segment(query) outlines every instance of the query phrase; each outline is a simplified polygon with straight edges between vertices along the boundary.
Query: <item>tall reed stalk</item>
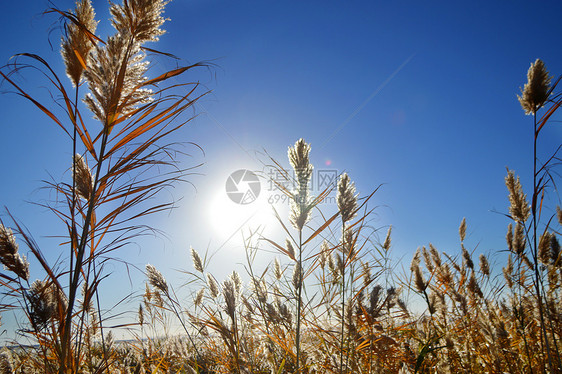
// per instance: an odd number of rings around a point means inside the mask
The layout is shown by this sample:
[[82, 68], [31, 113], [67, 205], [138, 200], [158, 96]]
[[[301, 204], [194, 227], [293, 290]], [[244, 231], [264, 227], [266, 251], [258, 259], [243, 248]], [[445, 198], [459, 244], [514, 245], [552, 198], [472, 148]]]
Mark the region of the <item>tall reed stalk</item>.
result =
[[[177, 68], [153, 78], [145, 77], [150, 62], [146, 60], [146, 50], [157, 55], [161, 53], [145, 47], [145, 43], [156, 42], [164, 32], [161, 27], [164, 22], [162, 15], [166, 0], [131, 0], [109, 5], [115, 33], [104, 40], [95, 35], [97, 24], [91, 0], [78, 0], [74, 11], [67, 11], [51, 8], [47, 12], [59, 15], [65, 25], [65, 34], [62, 38], [61, 51], [67, 74], [75, 90], [72, 94], [47, 61], [40, 56], [24, 53], [16, 55], [15, 62], [0, 70], [0, 77], [21, 96], [30, 101], [69, 136], [73, 157], [71, 182], [49, 183], [61, 199], [59, 204], [45, 204], [67, 227], [69, 254], [66, 265], [50, 264], [46, 261], [39, 246], [15, 223], [34, 257], [38, 260], [51, 283], [60, 291], [66, 289], [66, 304], [64, 312], [60, 316], [50, 355], [56, 357], [58, 373], [77, 372], [81, 370], [83, 335], [86, 309], [76, 303], [78, 290], [83, 286], [88, 299], [96, 298], [100, 328], [103, 323], [97, 290], [102, 277], [99, 270], [102, 256], [119, 248], [150, 228], [137, 221], [142, 217], [170, 208], [171, 202], [150, 206], [147, 200], [166, 188], [182, 180], [189, 174], [189, 170], [178, 167], [174, 158], [177, 154], [176, 143], [163, 143], [167, 137], [181, 128], [189, 121], [180, 117], [201, 95], [196, 94], [198, 83], [169, 82], [202, 63]], [[41, 71], [52, 89], [52, 97], [61, 96], [63, 113], [50, 109], [51, 105], [36, 99], [14, 79], [14, 73], [28, 67], [35, 67]], [[91, 114], [84, 114], [79, 103], [80, 95], [79, 88], [87, 86], [87, 93], [82, 99]], [[104, 367], [108, 367], [105, 344], [102, 344], [104, 352]], [[68, 285], [61, 284], [63, 275], [68, 276]], [[97, 123], [87, 120], [92, 114]], [[152, 172], [156, 168], [164, 168], [158, 173]], [[34, 334], [38, 337], [41, 332], [36, 330]], [[177, 94], [182, 87], [185, 92]]]
[[[548, 316], [544, 304], [544, 288], [539, 259], [539, 247], [538, 226], [541, 218], [543, 203], [549, 184], [554, 183], [549, 170], [551, 161], [556, 160], [558, 150], [541, 165], [537, 155], [537, 148], [539, 136], [541, 131], [551, 117], [561, 104], [560, 98], [555, 97], [553, 102], [539, 121], [537, 119], [537, 112], [548, 103], [553, 91], [560, 80], [560, 78], [551, 86], [552, 79], [541, 59], [537, 59], [529, 68], [527, 76], [528, 80], [518, 98], [525, 113], [533, 116], [533, 190], [531, 204], [531, 221], [527, 229], [533, 263], [534, 280], [533, 285], [537, 301], [540, 320], [541, 344], [547, 355], [549, 371], [553, 371], [556, 367], [562, 370], [559, 354], [557, 363], [555, 363], [547, 329], [546, 320]], [[521, 224], [525, 223], [525, 217], [518, 217], [511, 208], [513, 218]]]

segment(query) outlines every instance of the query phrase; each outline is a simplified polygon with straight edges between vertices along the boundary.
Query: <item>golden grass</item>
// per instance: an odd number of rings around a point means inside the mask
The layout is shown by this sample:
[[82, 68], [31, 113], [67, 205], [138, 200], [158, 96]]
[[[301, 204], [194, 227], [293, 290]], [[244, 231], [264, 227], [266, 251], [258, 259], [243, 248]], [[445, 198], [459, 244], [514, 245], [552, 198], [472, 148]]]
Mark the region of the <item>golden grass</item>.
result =
[[[270, 162], [295, 190], [275, 181], [292, 202], [290, 217], [277, 219], [287, 238], [283, 244], [252, 232], [246, 240], [246, 285], [238, 273], [214, 275], [207, 271], [208, 258], [191, 249], [195, 273], [184, 272], [194, 300], [181, 301], [162, 273], [148, 264], [146, 289], [135, 321], [121, 327], [133, 331], [133, 341], [116, 343], [106, 328], [100, 311], [98, 285], [104, 280], [103, 265], [114, 252], [146, 228], [138, 219], [169, 208], [170, 204], [151, 206], [146, 202], [165, 188], [180, 181], [189, 171], [174, 163], [175, 144], [164, 140], [188, 122], [178, 119], [200, 96], [197, 83], [167, 83], [201, 64], [177, 68], [152, 79], [145, 77], [148, 67], [144, 53], [146, 41], [156, 41], [162, 32], [164, 0], [128, 0], [110, 7], [116, 32], [105, 41], [95, 35], [97, 23], [90, 0], [79, 0], [74, 11], [51, 10], [67, 22], [61, 48], [72, 93], [43, 58], [30, 54], [19, 55], [15, 63], [0, 70], [3, 81], [44, 113], [68, 135], [73, 156], [72, 180], [49, 184], [61, 199], [48, 207], [67, 227], [67, 257], [52, 265], [30, 235], [14, 218], [11, 230], [0, 221], [0, 259], [7, 271], [0, 276], [5, 295], [14, 303], [1, 305], [2, 310], [19, 306], [28, 320], [21, 332], [37, 344], [0, 352], [0, 373], [467, 373], [517, 373], [562, 372], [561, 344], [562, 332], [562, 253], [558, 240], [562, 216], [559, 207], [555, 217], [542, 217], [547, 188], [554, 183], [552, 169], [558, 159], [557, 152], [543, 164], [534, 159], [533, 191], [530, 204], [515, 173], [509, 170], [506, 181], [510, 204], [506, 249], [509, 254], [501, 275], [493, 272], [485, 254], [477, 256], [465, 244], [467, 223], [464, 219], [459, 228], [459, 251], [447, 254], [430, 244], [414, 253], [409, 276], [397, 277], [391, 265], [391, 228], [382, 241], [369, 224], [371, 196], [359, 197], [348, 174], [312, 199], [308, 187], [313, 168], [310, 155], [311, 145], [300, 139], [287, 152], [296, 179], [275, 160]], [[539, 133], [562, 103], [541, 60], [532, 64], [520, 101], [525, 112], [533, 115], [535, 156]], [[56, 95], [62, 97], [63, 116], [38, 101], [14, 80], [13, 72], [30, 65], [41, 68]], [[17, 240], [22, 240], [43, 269], [46, 278], [31, 282], [27, 260], [19, 254]], [[274, 249], [280, 256], [263, 269], [254, 268], [259, 248]], [[337, 194], [337, 213], [325, 217], [320, 203], [334, 190]], [[167, 329], [174, 319], [183, 327], [183, 335], [171, 337]], [[77, 103], [86, 85], [84, 100], [91, 113], [82, 114]], [[426, 304], [422, 311], [411, 309], [415, 299]], [[167, 173], [149, 173], [155, 167], [167, 169]], [[179, 96], [173, 94], [179, 86], [187, 92]], [[93, 114], [98, 123], [83, 120]], [[319, 224], [310, 217], [324, 217]], [[536, 115], [544, 107], [542, 118]]]

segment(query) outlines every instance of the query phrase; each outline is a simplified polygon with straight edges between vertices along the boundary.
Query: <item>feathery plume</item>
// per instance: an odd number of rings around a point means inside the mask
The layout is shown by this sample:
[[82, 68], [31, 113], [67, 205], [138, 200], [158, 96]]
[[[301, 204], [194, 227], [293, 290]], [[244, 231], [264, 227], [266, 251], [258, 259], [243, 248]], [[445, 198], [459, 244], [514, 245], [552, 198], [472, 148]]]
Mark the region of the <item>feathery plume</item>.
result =
[[84, 73], [90, 90], [84, 101], [95, 117], [105, 125], [108, 133], [112, 130], [113, 123], [117, 118], [128, 114], [140, 105], [148, 103], [152, 100], [152, 91], [141, 87], [146, 80], [145, 74], [148, 68], [148, 62], [144, 61], [145, 54], [141, 49], [142, 44], [149, 41], [155, 41], [165, 32], [159, 28], [165, 22], [161, 15], [166, 2], [161, 0], [128, 0], [121, 5], [111, 4], [110, 11], [113, 17], [112, 22], [117, 31], [115, 35], [109, 37], [105, 45], [95, 45], [90, 55], [90, 62], [88, 68]]
[[484, 254], [480, 254], [479, 259], [479, 265], [481, 273], [487, 276], [490, 276], [490, 268], [489, 263], [485, 255]]
[[355, 186], [351, 181], [347, 173], [343, 173], [340, 177], [338, 184], [337, 204], [343, 221], [345, 223], [351, 220], [355, 215], [357, 208], [357, 198]]
[[463, 243], [466, 235], [466, 218], [463, 218], [459, 227], [459, 231], [460, 241]]
[[198, 291], [194, 300], [194, 304], [197, 308], [201, 303], [204, 295], [204, 288], [203, 288]]
[[290, 220], [294, 228], [300, 231], [308, 221], [310, 217], [310, 210], [308, 194], [308, 186], [312, 173], [313, 167], [310, 163], [309, 159], [309, 155], [311, 147], [303, 139], [299, 139], [295, 144], [294, 147], [289, 147], [288, 152], [288, 157], [297, 177], [298, 186], [293, 195]]
[[365, 287], [366, 287], [371, 284], [371, 283], [373, 280], [371, 274], [371, 269], [368, 262], [366, 262], [362, 264], [362, 270], [363, 270], [362, 274]]
[[505, 178], [505, 183], [507, 187], [509, 192], [509, 196], [510, 206], [509, 211], [512, 217], [516, 221], [521, 222], [525, 222], [529, 218], [530, 214], [530, 209], [529, 205], [526, 200], [526, 194], [523, 193], [522, 187], [520, 183], [519, 177], [515, 178], [513, 171], [509, 170], [508, 174]]
[[524, 255], [524, 251], [526, 246], [526, 242], [524, 230], [524, 227], [520, 222], [516, 223], [512, 246], [513, 250], [517, 255], [521, 257]]
[[319, 264], [322, 269], [324, 269], [327, 263], [329, 254], [329, 248], [328, 244], [326, 240], [324, 240], [321, 244], [319, 255]]
[[286, 239], [286, 248], [289, 254], [290, 258], [295, 259], [295, 251], [291, 241], [288, 239]]
[[433, 273], [434, 269], [434, 265], [432, 261], [432, 256], [431, 258], [430, 254], [424, 246], [421, 251], [424, 262], [427, 269], [430, 273]]
[[230, 275], [229, 277], [231, 282], [233, 283], [235, 292], [236, 292], [236, 296], [238, 297], [241, 295], [242, 291], [242, 281], [240, 275], [235, 271], [233, 271]]
[[73, 170], [74, 174], [73, 177], [76, 188], [76, 194], [86, 200], [90, 199], [93, 189], [94, 183], [94, 179], [84, 157], [77, 153], [74, 157], [74, 166]]
[[141, 327], [143, 326], [144, 322], [144, 308], [143, 310], [142, 304], [139, 305], [138, 314], [138, 321]]
[[168, 289], [168, 285], [165, 279], [161, 273], [151, 264], [146, 264], [146, 270], [149, 283], [156, 289], [167, 295]]
[[467, 267], [471, 269], [474, 269], [474, 264], [472, 260], [471, 254], [468, 252], [464, 246], [465, 245], [461, 245], [462, 251], [462, 255], [464, 260]]
[[282, 276], [282, 272], [280, 263], [278, 258], [276, 257], [274, 261], [274, 265], [273, 269], [274, 271], [274, 275], [277, 280], [280, 280]]
[[83, 72], [88, 67], [89, 53], [94, 46], [91, 35], [95, 34], [97, 23], [95, 19], [95, 13], [90, 0], [80, 0], [76, 2], [76, 6], [74, 14], [76, 18], [77, 24], [73, 22], [68, 22], [66, 26], [66, 35], [62, 38], [61, 45], [61, 54], [66, 67], [66, 74], [70, 79], [74, 86], [78, 86], [82, 77]]
[[12, 271], [19, 277], [25, 280], [29, 280], [29, 264], [26, 258], [18, 253], [18, 245], [16, 242], [15, 237], [11, 229], [7, 228], [0, 222], [0, 262], [4, 265], [5, 269]]
[[3, 374], [10, 374], [15, 373], [14, 361], [12, 355], [9, 350], [5, 347], [0, 351], [0, 373]]
[[415, 269], [415, 268], [419, 266], [421, 259], [421, 252], [420, 248], [418, 248], [413, 257], [411, 263], [410, 269], [413, 273]]
[[45, 328], [48, 324], [58, 313], [63, 314], [67, 306], [66, 297], [54, 284], [50, 284], [43, 281], [37, 280], [34, 281], [26, 294], [26, 298], [29, 306], [29, 318], [34, 328], [39, 331]]
[[299, 289], [302, 284], [303, 276], [302, 267], [299, 261], [295, 265], [293, 272], [292, 283], [295, 289]]
[[508, 247], [509, 251], [512, 251], [513, 253], [513, 228], [512, 223], [509, 223], [508, 226], [508, 230], [506, 236], [506, 240]]
[[414, 275], [414, 284], [416, 288], [419, 292], [423, 292], [427, 287], [427, 283], [424, 279], [422, 272], [419, 266], [416, 266], [413, 271]]
[[387, 232], [387, 234], [385, 240], [383, 244], [383, 248], [385, 251], [389, 251], [391, 246], [391, 238], [392, 226], [390, 226]]
[[327, 260], [328, 270], [334, 275], [334, 279], [337, 275], [337, 262], [335, 259], [333, 254], [329, 254], [331, 255], [328, 255]]
[[313, 167], [310, 163], [309, 156], [311, 148], [310, 144], [306, 143], [302, 138], [297, 141], [293, 147], [289, 147], [288, 151], [288, 155], [289, 161], [295, 172], [296, 173], [298, 182], [306, 185], [309, 181], [312, 173]]
[[551, 78], [542, 60], [537, 59], [530, 67], [527, 74], [527, 82], [521, 90], [521, 96], [518, 95], [518, 99], [522, 107], [526, 114], [535, 114], [537, 110], [541, 108], [548, 98], [550, 88]]
[[192, 260], [195, 270], [201, 272], [202, 274], [204, 270], [202, 262], [200, 257], [197, 251], [193, 248], [191, 248], [191, 254]]
[[551, 235], [550, 242], [550, 249], [551, 249], [550, 253], [552, 262], [555, 266], [559, 266], [560, 246], [559, 241], [555, 235]]
[[257, 298], [260, 303], [266, 303], [268, 298], [267, 287], [265, 281], [266, 280], [261, 279], [261, 280], [254, 278], [253, 278], [250, 284], [252, 286], [253, 290], [256, 295]]
[[235, 312], [237, 303], [237, 299], [236, 295], [235, 286], [231, 280], [228, 279], [223, 282], [222, 292], [223, 290], [223, 295], [226, 305], [225, 309], [228, 315], [234, 320], [235, 316]]
[[213, 298], [217, 298], [219, 294], [219, 287], [217, 282], [211, 274], [207, 274], [207, 282], [212, 299]]
[[445, 263], [446, 264], [442, 264], [439, 268], [438, 275], [440, 280], [443, 284], [447, 286], [450, 285], [453, 280], [453, 277], [450, 268], [449, 264]]
[[538, 252], [538, 257], [539, 261], [543, 263], [544, 265], [548, 265], [550, 263], [551, 257], [550, 249], [551, 239], [551, 234], [547, 231], [545, 231], [541, 236], [539, 241]]
[[112, 4], [110, 10], [112, 17], [112, 24], [120, 34], [127, 35], [131, 35], [135, 41], [139, 42], [158, 41], [159, 37], [166, 32], [160, 28], [166, 20], [162, 16], [167, 1], [157, 0], [127, 0], [122, 5]]
[[431, 256], [434, 263], [437, 268], [441, 267], [442, 262], [441, 257], [437, 249], [430, 243], [429, 245], [430, 251]]
[[468, 288], [469, 294], [473, 297], [471, 298], [475, 298], [475, 296], [480, 296], [478, 297], [483, 298], [483, 294], [476, 280], [474, 272], [472, 272], [471, 276], [468, 283]]
[[354, 233], [352, 228], [348, 226], [347, 225], [344, 229], [342, 237], [342, 250], [346, 257], [350, 257], [353, 255], [353, 251], [355, 246], [355, 242]]

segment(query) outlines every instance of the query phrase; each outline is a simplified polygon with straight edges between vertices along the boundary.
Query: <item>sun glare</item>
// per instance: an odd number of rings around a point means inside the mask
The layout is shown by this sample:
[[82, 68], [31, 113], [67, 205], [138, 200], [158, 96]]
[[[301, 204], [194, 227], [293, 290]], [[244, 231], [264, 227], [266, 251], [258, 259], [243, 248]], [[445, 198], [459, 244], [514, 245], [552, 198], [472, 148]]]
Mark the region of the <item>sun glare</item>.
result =
[[224, 240], [228, 239], [235, 236], [243, 230], [255, 230], [260, 229], [269, 232], [277, 225], [279, 225], [276, 221], [272, 207], [268, 200], [267, 194], [262, 192], [254, 201], [244, 204], [237, 203], [231, 200], [223, 187], [214, 193], [208, 214], [211, 225], [213, 227], [215, 235]]

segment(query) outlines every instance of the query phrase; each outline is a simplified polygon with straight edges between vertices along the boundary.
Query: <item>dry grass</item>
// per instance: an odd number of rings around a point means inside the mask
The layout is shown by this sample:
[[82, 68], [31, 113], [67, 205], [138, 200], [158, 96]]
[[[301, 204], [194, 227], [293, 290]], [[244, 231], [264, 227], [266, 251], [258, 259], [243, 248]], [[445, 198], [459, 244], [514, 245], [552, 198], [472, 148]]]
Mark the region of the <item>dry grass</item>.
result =
[[[104, 279], [103, 265], [116, 251], [147, 229], [139, 218], [169, 208], [169, 204], [149, 206], [149, 199], [190, 173], [175, 162], [176, 143], [165, 143], [168, 136], [188, 122], [179, 117], [200, 97], [196, 83], [167, 83], [199, 65], [181, 67], [151, 79], [146, 77], [145, 42], [156, 41], [162, 32], [164, 0], [131, 0], [110, 7], [116, 32], [105, 41], [95, 35], [97, 24], [90, 1], [81, 0], [74, 11], [49, 10], [66, 21], [66, 33], [62, 40], [62, 53], [71, 90], [41, 57], [25, 53], [0, 71], [4, 83], [35, 105], [67, 134], [73, 156], [71, 180], [48, 184], [60, 199], [47, 206], [66, 226], [68, 235], [62, 244], [68, 251], [57, 264], [48, 263], [40, 247], [12, 216], [12, 229], [0, 221], [0, 259], [6, 270], [0, 277], [6, 297], [14, 302], [2, 305], [2, 309], [21, 307], [28, 322], [21, 332], [38, 344], [0, 352], [0, 373], [435, 373], [517, 373], [562, 372], [562, 257], [558, 238], [562, 217], [560, 208], [555, 217], [543, 217], [548, 187], [554, 185], [553, 169], [558, 160], [557, 150], [544, 164], [534, 159], [533, 190], [530, 203], [515, 172], [507, 171], [506, 184], [510, 203], [505, 265], [501, 274], [493, 273], [487, 257], [470, 250], [465, 244], [467, 224], [463, 219], [459, 229], [459, 251], [444, 254], [430, 244], [414, 254], [408, 275], [399, 278], [391, 265], [391, 228], [382, 241], [369, 224], [373, 194], [358, 197], [349, 175], [341, 174], [338, 184], [310, 197], [311, 146], [301, 139], [289, 148], [288, 157], [294, 172], [284, 169], [279, 161], [269, 160], [288, 183], [274, 181], [292, 203], [290, 217], [276, 217], [287, 239], [281, 243], [253, 232], [245, 238], [246, 258], [245, 273], [212, 274], [207, 271], [209, 258], [191, 249], [194, 272], [184, 272], [193, 297], [188, 303], [179, 299], [174, 288], [153, 265], [146, 265], [147, 284], [135, 321], [126, 326], [135, 335], [133, 341], [116, 343], [106, 328], [100, 311], [98, 286]], [[540, 133], [562, 102], [543, 63], [539, 59], [531, 67], [520, 99], [524, 112], [533, 115], [535, 156]], [[62, 117], [32, 97], [14, 78], [14, 73], [28, 66], [39, 67], [64, 105]], [[47, 276], [32, 282], [27, 259], [19, 254], [18, 240], [24, 243]], [[276, 250], [279, 256], [263, 269], [254, 267], [261, 249]], [[326, 217], [319, 204], [332, 193], [337, 194], [337, 211]], [[180, 336], [172, 336], [168, 329], [177, 320], [184, 330]], [[77, 103], [81, 95], [91, 113], [82, 114]], [[423, 310], [410, 310], [415, 300], [425, 303]], [[83, 120], [93, 114], [98, 123]], [[188, 94], [175, 95], [179, 86]]]

